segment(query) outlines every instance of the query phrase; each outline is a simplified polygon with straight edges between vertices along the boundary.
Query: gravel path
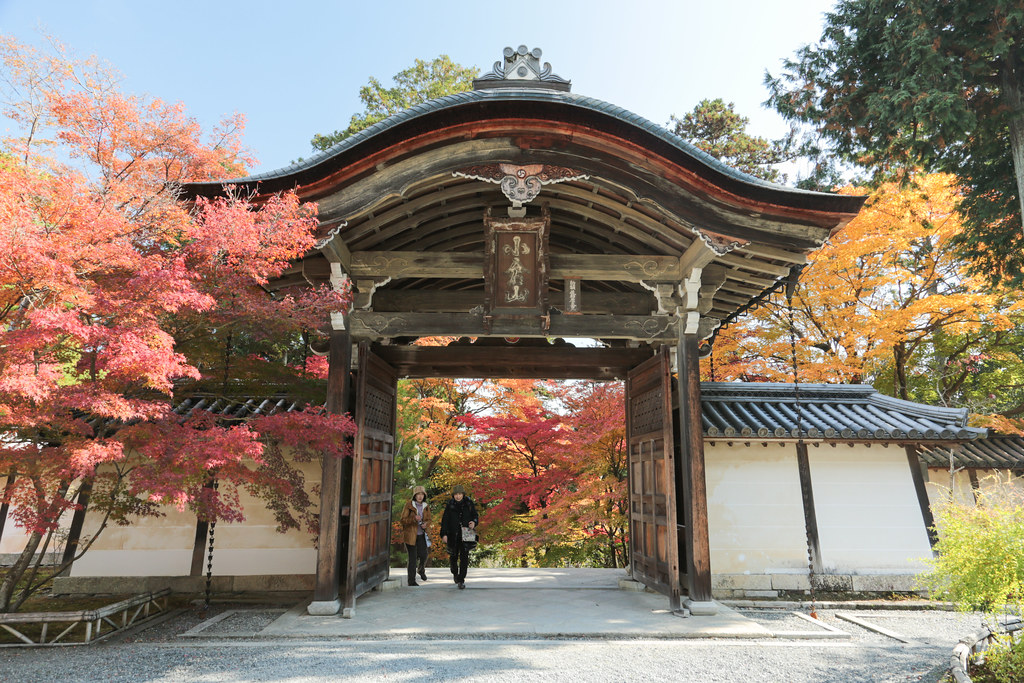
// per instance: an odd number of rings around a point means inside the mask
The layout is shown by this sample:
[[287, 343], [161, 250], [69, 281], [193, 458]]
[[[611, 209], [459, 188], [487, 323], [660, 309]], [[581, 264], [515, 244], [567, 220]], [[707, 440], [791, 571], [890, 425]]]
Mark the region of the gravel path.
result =
[[[274, 606], [228, 606], [210, 611], [208, 619], [233, 609], [234, 613], [187, 639], [179, 635], [203, 623], [203, 616], [186, 611], [161, 624], [88, 647], [0, 650], [0, 682], [88, 681], [184, 683], [232, 683], [244, 681], [332, 682], [339, 681], [681, 681], [817, 682], [822, 681], [937, 681], [943, 672], [954, 642], [980, 624], [978, 616], [926, 611], [877, 612], [841, 610], [915, 640], [910, 646], [838, 619], [833, 609], [819, 612], [823, 621], [852, 635], [844, 640], [650, 640], [638, 639], [522, 640], [482, 639], [424, 640], [271, 639], [239, 636], [243, 632], [253, 633], [274, 616]], [[743, 610], [744, 614], [775, 630], [813, 630], [814, 624], [793, 622], [786, 612]]]

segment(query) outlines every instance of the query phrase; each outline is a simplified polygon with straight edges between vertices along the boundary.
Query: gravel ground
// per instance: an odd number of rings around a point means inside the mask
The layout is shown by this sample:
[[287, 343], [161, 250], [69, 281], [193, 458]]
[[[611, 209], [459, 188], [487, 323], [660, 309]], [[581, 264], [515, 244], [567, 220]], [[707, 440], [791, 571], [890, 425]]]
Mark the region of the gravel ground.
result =
[[[842, 610], [917, 640], [917, 645], [906, 645], [836, 618], [834, 609], [818, 612], [822, 620], [851, 634], [850, 640], [692, 640], [586, 639], [514, 640], [492, 639], [424, 640], [277, 639], [216, 637], [216, 633], [254, 631], [277, 614], [278, 605], [212, 607], [205, 619], [238, 609], [195, 639], [178, 636], [203, 622], [203, 616], [193, 611], [180, 612], [166, 622], [88, 647], [0, 650], [0, 682], [92, 681], [182, 683], [232, 683], [244, 681], [332, 682], [337, 681], [667, 681], [732, 681], [806, 683], [825, 681], [937, 681], [944, 671], [952, 647], [959, 638], [977, 629], [979, 617], [946, 612], [912, 611], [898, 614]], [[742, 611], [774, 631], [814, 631], [814, 626], [784, 611]]]
[[239, 610], [227, 612], [225, 618], [201, 630], [198, 635], [202, 637], [219, 636], [232, 636], [243, 635], [254, 636], [272, 623], [286, 611], [282, 609], [272, 610], [250, 609]]
[[740, 609], [735, 610], [746, 617], [754, 620], [763, 625], [774, 633], [803, 632], [824, 632], [828, 630], [795, 615], [792, 610]]

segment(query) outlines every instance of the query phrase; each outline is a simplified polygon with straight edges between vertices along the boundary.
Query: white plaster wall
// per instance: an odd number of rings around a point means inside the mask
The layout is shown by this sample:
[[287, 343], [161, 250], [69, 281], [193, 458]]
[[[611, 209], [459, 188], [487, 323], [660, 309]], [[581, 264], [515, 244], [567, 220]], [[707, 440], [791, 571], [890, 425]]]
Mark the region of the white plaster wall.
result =
[[[9, 562], [14, 562], [11, 558], [23, 551], [29, 539], [30, 534], [25, 528], [18, 525], [13, 517], [13, 511], [9, 509], [4, 526], [2, 537], [0, 537], [0, 556], [6, 555]], [[62, 534], [59, 539], [56, 534], [47, 551], [47, 555], [56, 552], [62, 553], [64, 548], [64, 540], [74, 514], [73, 510], [68, 510], [60, 518], [58, 534]]]
[[[314, 574], [316, 570], [316, 552], [312, 535], [306, 530], [290, 530], [283, 534], [276, 530], [277, 524], [272, 514], [261, 501], [253, 498], [244, 492], [240, 492], [239, 498], [245, 513], [246, 521], [239, 523], [218, 523], [215, 533], [215, 543], [213, 569], [214, 574], [231, 575]], [[320, 482], [320, 463], [295, 463], [303, 471], [308, 487]]]
[[759, 444], [748, 447], [737, 444], [731, 447], [718, 443], [705, 445], [705, 452], [711, 568], [712, 574], [776, 573], [807, 572], [807, 547], [801, 494], [795, 449], [790, 445], [771, 444], [765, 448]]
[[16, 525], [14, 519], [8, 514], [4, 526], [2, 538], [0, 536], [0, 554], [13, 554], [20, 553], [24, 548], [27, 542], [29, 535], [25, 529]]
[[951, 477], [949, 470], [944, 468], [928, 468], [926, 486], [930, 505], [934, 510], [936, 505], [946, 502], [951, 491], [958, 501], [965, 503], [973, 502], [974, 498], [968, 472], [964, 470], [959, 470]]
[[[966, 469], [957, 470], [951, 479], [949, 469], [941, 468], [928, 468], [928, 477], [927, 488], [930, 504], [934, 507], [948, 500], [951, 490], [958, 502], [969, 504], [975, 501], [969, 473]], [[1024, 477], [1020, 473], [1009, 470], [979, 469], [976, 472], [980, 489], [985, 490], [1000, 487], [1004, 493], [1024, 497]]]
[[932, 555], [905, 451], [901, 448], [868, 447], [860, 445], [853, 447], [809, 447], [809, 460], [823, 565], [826, 571], [834, 573], [869, 574], [915, 573], [924, 569], [922, 559]]
[[[163, 516], [140, 518], [127, 527], [107, 526], [90, 550], [74, 564], [71, 573], [71, 577], [106, 576], [188, 576], [191, 568], [197, 522], [195, 515], [169, 507], [163, 507]], [[273, 515], [262, 502], [240, 491], [239, 497], [246, 520], [238, 523], [217, 523], [214, 535], [213, 575], [241, 576], [315, 573], [316, 555], [312, 535], [304, 530], [278, 533]], [[298, 464], [305, 474], [307, 488], [320, 482], [320, 465], [314, 462]], [[94, 533], [99, 523], [98, 514], [88, 513], [82, 536]], [[206, 572], [206, 554], [204, 550], [203, 572]]]
[[[138, 518], [129, 526], [108, 525], [101, 533], [93, 545], [72, 567], [70, 576], [188, 576], [190, 570], [196, 530], [196, 517], [189, 512], [167, 506], [161, 509], [163, 516]], [[98, 513], [87, 511], [83, 532], [83, 540], [95, 534], [102, 519]]]

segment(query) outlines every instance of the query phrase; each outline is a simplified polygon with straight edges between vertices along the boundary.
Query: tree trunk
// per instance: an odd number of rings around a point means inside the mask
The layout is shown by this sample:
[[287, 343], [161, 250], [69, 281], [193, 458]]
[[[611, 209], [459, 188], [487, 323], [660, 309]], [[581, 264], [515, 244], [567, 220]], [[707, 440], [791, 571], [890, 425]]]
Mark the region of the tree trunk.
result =
[[[25, 547], [16, 562], [8, 571], [0, 584], [0, 613], [5, 613], [11, 610], [11, 606], [16, 584], [22, 579], [28, 570], [43, 538], [43, 534], [36, 530], [31, 533]], [[62, 481], [56, 493], [48, 506], [51, 513], [56, 500], [66, 496], [70, 482]], [[38, 495], [43, 496], [43, 488], [37, 478], [31, 477]], [[19, 606], [24, 600], [24, 596], [15, 605]], [[47, 545], [52, 532], [46, 536]]]
[[28, 542], [15, 563], [8, 571], [0, 584], [0, 613], [5, 613], [9, 611], [16, 583], [26, 572], [43, 537], [38, 531], [34, 531], [29, 537]]
[[20, 594], [17, 598], [12, 598], [11, 602], [9, 606], [10, 611], [17, 611], [32, 593], [32, 585], [38, 575], [40, 568], [45, 560], [45, 556], [50, 547], [51, 542], [53, 539], [55, 529], [49, 530], [44, 538], [41, 549], [37, 549], [35, 561], [24, 580]]
[[908, 391], [906, 371], [907, 357], [906, 346], [902, 343], [898, 343], [893, 347], [894, 365], [894, 392], [898, 398], [908, 400]]
[[1007, 57], [1002, 70], [1002, 89], [1003, 99], [1010, 110], [1009, 123], [1009, 132], [1011, 152], [1016, 180], [1022, 220], [1024, 220], [1024, 64], [1011, 56]]

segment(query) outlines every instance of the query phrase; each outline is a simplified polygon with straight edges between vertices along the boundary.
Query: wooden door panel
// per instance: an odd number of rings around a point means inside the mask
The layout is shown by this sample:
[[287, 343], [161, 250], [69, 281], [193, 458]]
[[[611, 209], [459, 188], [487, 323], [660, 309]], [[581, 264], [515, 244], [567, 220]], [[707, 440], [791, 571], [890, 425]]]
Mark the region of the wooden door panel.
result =
[[627, 441], [629, 464], [630, 534], [631, 564], [633, 577], [651, 589], [669, 596], [673, 609], [679, 609], [681, 601], [681, 584], [676, 517], [675, 464], [671, 397], [671, 375], [668, 353], [664, 350], [627, 373]]
[[396, 371], [373, 353], [366, 342], [359, 345], [359, 369], [356, 381], [356, 433], [352, 467], [350, 500], [354, 502], [350, 507], [348, 555], [343, 607], [347, 615], [351, 616], [356, 597], [379, 585], [388, 578], [390, 559], [390, 531], [395, 438], [397, 382]]

